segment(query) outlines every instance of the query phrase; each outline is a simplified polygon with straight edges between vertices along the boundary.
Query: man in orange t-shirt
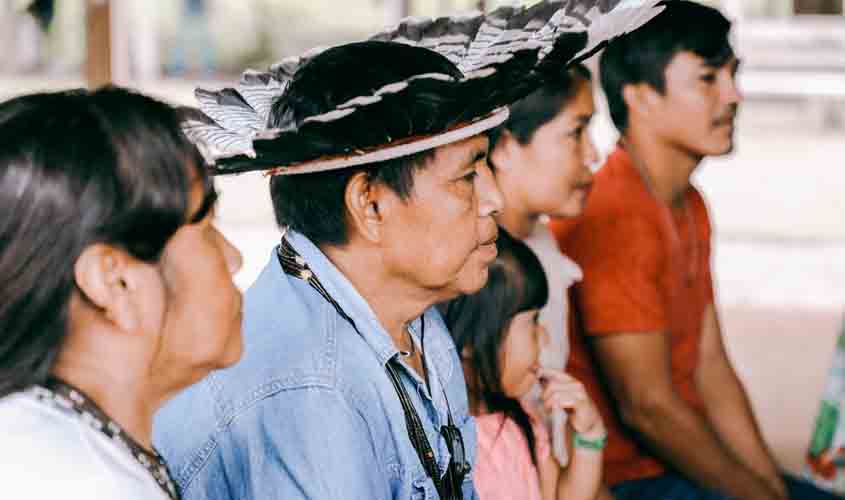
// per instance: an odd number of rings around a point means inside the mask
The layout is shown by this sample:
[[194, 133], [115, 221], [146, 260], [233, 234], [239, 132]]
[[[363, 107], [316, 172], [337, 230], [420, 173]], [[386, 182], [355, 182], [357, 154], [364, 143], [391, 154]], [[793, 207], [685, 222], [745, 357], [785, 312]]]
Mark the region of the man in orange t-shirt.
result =
[[705, 202], [690, 182], [690, 176], [705, 156], [726, 154], [733, 149], [733, 123], [741, 97], [734, 81], [738, 63], [728, 40], [730, 24], [717, 10], [681, 0], [666, 3], [666, 10], [643, 28], [612, 43], [601, 57], [601, 76], [612, 118], [622, 134], [620, 145], [597, 174], [584, 214], [576, 221], [556, 221], [552, 227], [561, 249], [582, 267], [585, 279], [572, 291], [572, 354], [567, 370], [583, 382], [602, 411], [610, 435], [605, 456], [605, 479], [617, 499], [741, 499], [835, 498], [802, 482], [782, 477], [760, 433], [745, 392], [725, 352], [716, 309], [710, 267], [711, 227]]

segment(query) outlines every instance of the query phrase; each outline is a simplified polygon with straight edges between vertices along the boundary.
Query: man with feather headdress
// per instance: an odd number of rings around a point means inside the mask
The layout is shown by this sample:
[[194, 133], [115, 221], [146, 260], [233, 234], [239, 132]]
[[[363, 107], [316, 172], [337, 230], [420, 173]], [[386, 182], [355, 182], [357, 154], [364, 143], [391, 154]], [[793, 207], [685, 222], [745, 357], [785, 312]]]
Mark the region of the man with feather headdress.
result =
[[659, 12], [654, 1], [630, 8], [615, 0], [543, 1], [531, 7], [505, 7], [490, 13], [430, 20], [411, 19], [365, 42], [347, 44], [284, 61], [267, 72], [246, 72], [238, 89], [197, 93], [204, 116], [185, 124], [188, 134], [201, 145], [219, 175], [258, 170], [268, 173], [275, 214], [285, 234], [260, 277], [245, 295], [244, 358], [236, 367], [212, 373], [205, 381], [176, 398], [156, 419], [156, 443], [173, 468], [173, 475], [186, 499], [277, 498], [357, 499], [476, 498], [471, 475], [476, 441], [460, 360], [434, 304], [483, 287], [496, 252], [495, 214], [502, 209], [502, 198], [487, 164], [488, 132], [508, 118], [507, 105], [541, 85], [547, 69], [583, 60], [615, 36], [637, 28]]

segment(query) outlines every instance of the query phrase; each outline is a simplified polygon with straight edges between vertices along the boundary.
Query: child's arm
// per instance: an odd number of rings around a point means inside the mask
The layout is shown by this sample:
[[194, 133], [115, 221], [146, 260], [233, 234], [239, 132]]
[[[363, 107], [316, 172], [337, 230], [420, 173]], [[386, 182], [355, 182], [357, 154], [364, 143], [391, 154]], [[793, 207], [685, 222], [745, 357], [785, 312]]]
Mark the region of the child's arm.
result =
[[542, 458], [538, 466], [542, 494], [544, 500], [593, 500], [597, 495], [601, 486], [603, 445], [606, 438], [606, 432], [599, 413], [580, 382], [560, 371], [552, 370], [542, 370], [541, 375], [543, 386], [542, 398], [547, 409], [560, 408], [570, 412], [569, 422], [572, 427], [572, 446], [569, 465], [564, 469], [550, 456]]
[[[570, 462], [566, 468], [561, 470], [561, 474], [557, 487], [557, 495], [556, 500], [592, 500], [596, 498], [601, 486], [603, 452], [598, 450], [580, 447], [573, 447]], [[591, 441], [605, 440], [606, 434], [602, 427], [601, 433], [581, 435]]]

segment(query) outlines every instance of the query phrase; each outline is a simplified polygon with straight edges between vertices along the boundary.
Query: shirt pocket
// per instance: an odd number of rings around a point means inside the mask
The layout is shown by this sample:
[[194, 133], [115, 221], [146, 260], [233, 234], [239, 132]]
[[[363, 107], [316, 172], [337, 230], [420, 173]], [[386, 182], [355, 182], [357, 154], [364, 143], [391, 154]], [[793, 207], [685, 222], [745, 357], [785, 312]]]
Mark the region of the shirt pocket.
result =
[[424, 474], [416, 477], [412, 482], [411, 500], [438, 500], [438, 496], [435, 489], [432, 481]]

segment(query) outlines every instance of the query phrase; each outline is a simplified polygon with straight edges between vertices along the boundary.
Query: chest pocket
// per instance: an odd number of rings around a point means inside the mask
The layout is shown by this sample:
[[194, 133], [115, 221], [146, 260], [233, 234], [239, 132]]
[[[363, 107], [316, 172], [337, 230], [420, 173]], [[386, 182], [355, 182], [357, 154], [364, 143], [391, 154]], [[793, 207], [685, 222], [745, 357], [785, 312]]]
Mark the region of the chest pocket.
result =
[[415, 478], [412, 483], [411, 500], [439, 500], [433, 482], [423, 473]]

